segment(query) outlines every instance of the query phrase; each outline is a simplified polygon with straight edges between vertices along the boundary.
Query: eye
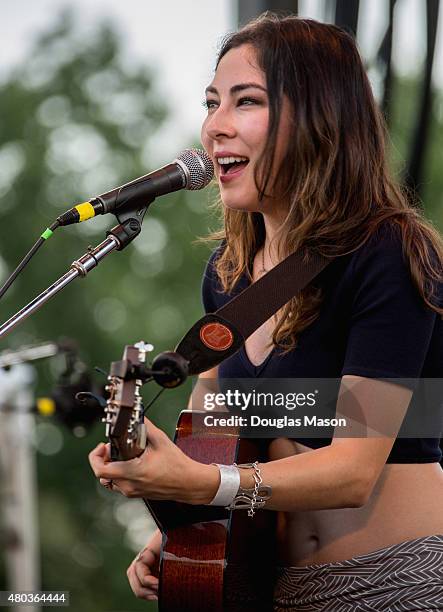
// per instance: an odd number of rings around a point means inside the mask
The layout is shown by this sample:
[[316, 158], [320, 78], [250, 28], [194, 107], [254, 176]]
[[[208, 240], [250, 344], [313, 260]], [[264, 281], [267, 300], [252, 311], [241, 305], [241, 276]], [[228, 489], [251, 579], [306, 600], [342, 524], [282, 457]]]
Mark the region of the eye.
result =
[[261, 103], [260, 102], [260, 101], [254, 98], [248, 97], [243, 97], [238, 100], [238, 105], [243, 105], [248, 106]]
[[202, 102], [202, 106], [208, 110], [208, 111], [216, 107], [218, 103], [214, 100], [208, 99], [204, 99]]

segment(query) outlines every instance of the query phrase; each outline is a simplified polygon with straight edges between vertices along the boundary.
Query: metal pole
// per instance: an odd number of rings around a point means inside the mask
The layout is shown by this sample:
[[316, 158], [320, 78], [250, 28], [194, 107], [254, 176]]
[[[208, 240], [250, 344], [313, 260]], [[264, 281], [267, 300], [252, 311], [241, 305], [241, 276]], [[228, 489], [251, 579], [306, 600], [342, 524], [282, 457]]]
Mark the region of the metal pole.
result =
[[[7, 588], [12, 591], [39, 591], [41, 587], [37, 509], [37, 478], [34, 445], [34, 417], [29, 413], [33, 403], [33, 394], [31, 388], [34, 378], [34, 369], [25, 363], [13, 367], [8, 371], [0, 369], [0, 497], [1, 503], [0, 518], [3, 525], [6, 569], [8, 583]], [[28, 606], [19, 605], [16, 612], [28, 612]], [[34, 606], [33, 610], [37, 612], [41, 610], [40, 606]]]

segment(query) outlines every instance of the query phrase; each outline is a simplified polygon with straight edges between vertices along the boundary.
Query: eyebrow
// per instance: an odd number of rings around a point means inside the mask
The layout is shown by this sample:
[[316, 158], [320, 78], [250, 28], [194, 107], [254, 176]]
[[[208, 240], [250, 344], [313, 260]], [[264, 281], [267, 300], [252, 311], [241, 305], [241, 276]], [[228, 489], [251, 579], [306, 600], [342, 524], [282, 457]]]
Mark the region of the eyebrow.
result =
[[[265, 92], [267, 92], [266, 88], [261, 85], [257, 83], [251, 82], [246, 83], [241, 83], [235, 85], [230, 88], [230, 94], [232, 95], [246, 89], [253, 88], [259, 89]], [[213, 93], [218, 95], [218, 91], [214, 86], [209, 86], [205, 89], [205, 93]]]

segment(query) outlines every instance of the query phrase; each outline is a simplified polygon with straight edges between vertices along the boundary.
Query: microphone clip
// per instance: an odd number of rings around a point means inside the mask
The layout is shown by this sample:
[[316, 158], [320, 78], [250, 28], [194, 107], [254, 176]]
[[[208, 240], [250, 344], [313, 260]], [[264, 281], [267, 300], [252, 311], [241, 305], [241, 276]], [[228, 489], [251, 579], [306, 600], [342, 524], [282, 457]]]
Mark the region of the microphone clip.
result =
[[147, 210], [150, 205], [155, 199], [154, 197], [143, 197], [143, 204], [137, 203], [136, 200], [130, 208], [127, 204], [119, 207], [115, 208], [112, 212], [119, 222], [119, 223], [123, 224], [127, 221], [133, 219], [139, 221], [140, 225], [141, 225]]
[[[119, 245], [116, 250], [121, 251], [133, 241], [137, 237], [141, 230], [141, 222], [133, 216], [131, 216], [110, 230], [106, 232], [106, 236], [113, 235], [117, 240]], [[147, 211], [144, 208], [143, 214]], [[143, 215], [141, 219], [143, 219]]]

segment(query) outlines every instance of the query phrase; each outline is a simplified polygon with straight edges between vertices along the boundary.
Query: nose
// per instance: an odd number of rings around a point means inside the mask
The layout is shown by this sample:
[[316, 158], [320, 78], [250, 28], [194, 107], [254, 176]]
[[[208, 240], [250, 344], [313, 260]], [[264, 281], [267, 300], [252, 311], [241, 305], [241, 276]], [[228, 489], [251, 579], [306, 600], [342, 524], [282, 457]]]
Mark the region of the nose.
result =
[[232, 138], [236, 135], [236, 128], [231, 113], [220, 106], [212, 111], [208, 116], [204, 124], [203, 130], [210, 139], [217, 140], [221, 139], [225, 137]]

